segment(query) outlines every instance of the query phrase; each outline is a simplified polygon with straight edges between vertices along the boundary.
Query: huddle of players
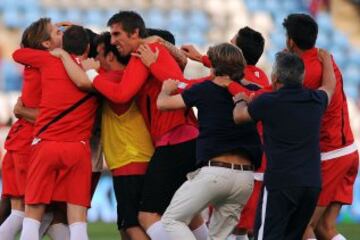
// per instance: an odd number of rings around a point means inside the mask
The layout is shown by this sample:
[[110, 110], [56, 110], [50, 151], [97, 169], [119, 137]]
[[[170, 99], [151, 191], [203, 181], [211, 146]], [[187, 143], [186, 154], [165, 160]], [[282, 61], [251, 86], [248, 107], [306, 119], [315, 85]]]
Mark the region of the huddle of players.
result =
[[[232, 94], [261, 95], [261, 88], [269, 89], [267, 78], [263, 71], [255, 66], [263, 51], [264, 41], [261, 34], [247, 27], [239, 30], [230, 44], [221, 44], [209, 49], [208, 56], [203, 56], [190, 46], [184, 46], [180, 53], [164, 39], [148, 36], [143, 20], [134, 12], [123, 11], [116, 14], [107, 22], [111, 33], [102, 33], [95, 44], [98, 62], [88, 58], [90, 49], [89, 32], [78, 26], [71, 26], [63, 33], [47, 19], [42, 19], [34, 23], [23, 33], [22, 47], [13, 54], [14, 60], [26, 66], [24, 72], [24, 84], [21, 100], [17, 105], [18, 122], [12, 127], [6, 144], [7, 154], [3, 164], [3, 196], [11, 197], [12, 213], [0, 228], [0, 239], [12, 239], [22, 226], [21, 239], [39, 239], [45, 230], [41, 230], [40, 223], [45, 212], [57, 212], [45, 207], [52, 202], [67, 202], [67, 221], [69, 228], [55, 220], [48, 230], [53, 239], [87, 239], [86, 226], [86, 211], [90, 204], [91, 188], [91, 152], [89, 143], [99, 102], [93, 89], [105, 97], [101, 102], [101, 141], [105, 157], [113, 176], [115, 192], [118, 204], [118, 227], [125, 239], [225, 239], [232, 231], [242, 210], [240, 222], [234, 231], [238, 239], [247, 239], [247, 232], [260, 231], [254, 228], [256, 206], [261, 190], [262, 173], [266, 164], [263, 160], [259, 173], [255, 173], [255, 186], [252, 192], [253, 166], [258, 167], [261, 158], [260, 139], [256, 130], [262, 135], [262, 126], [250, 123], [235, 125], [232, 115]], [[337, 84], [331, 101], [322, 121], [320, 141], [322, 164], [322, 192], [313, 217], [306, 231], [305, 239], [315, 238], [314, 231], [317, 237], [327, 239], [345, 239], [335, 230], [335, 221], [342, 204], [352, 204], [352, 186], [356, 176], [358, 159], [349, 124], [345, 95], [343, 94], [341, 73], [334, 63]], [[320, 88], [324, 70], [314, 47], [317, 34], [317, 25], [310, 16], [299, 14], [292, 14], [285, 19], [288, 50], [298, 55], [303, 60], [305, 67], [304, 85], [312, 89]], [[206, 108], [191, 86], [200, 83], [197, 89], [213, 81], [218, 88], [213, 93], [227, 101], [224, 107], [224, 114], [229, 117], [225, 121], [206, 114]], [[188, 80], [183, 77], [182, 70], [186, 63], [183, 54], [213, 69], [213, 75], [200, 79]], [[228, 176], [230, 171], [235, 171], [234, 179], [242, 178], [237, 189], [248, 186], [245, 191], [220, 193], [221, 185], [214, 184], [224, 177], [209, 178], [222, 170]], [[175, 91], [182, 92], [183, 102], [173, 111], [161, 111], [157, 108], [169, 109], [167, 96]], [[198, 213], [210, 204], [213, 208], [213, 218], [210, 222], [209, 230]], [[199, 110], [200, 136], [196, 146], [195, 142], [199, 134], [197, 123], [191, 109], [184, 106], [197, 106]], [[262, 237], [256, 234], [257, 239], [280, 239], [266, 230]], [[201, 172], [194, 172], [186, 182], [186, 174], [201, 167]], [[233, 194], [237, 196], [231, 204], [226, 200]], [[214, 187], [214, 192], [210, 197], [200, 190], [209, 192]], [[185, 192], [195, 186], [202, 186], [196, 191]], [[229, 167], [241, 166], [240, 170], [229, 169]], [[223, 130], [213, 126], [229, 126]], [[216, 96], [212, 107], [217, 108]], [[230, 157], [218, 158], [225, 153]], [[225, 132], [224, 140], [218, 136]], [[189, 210], [184, 217], [184, 207]], [[184, 235], [177, 235], [179, 228]], [[167, 79], [175, 79], [183, 84], [172, 81]]]

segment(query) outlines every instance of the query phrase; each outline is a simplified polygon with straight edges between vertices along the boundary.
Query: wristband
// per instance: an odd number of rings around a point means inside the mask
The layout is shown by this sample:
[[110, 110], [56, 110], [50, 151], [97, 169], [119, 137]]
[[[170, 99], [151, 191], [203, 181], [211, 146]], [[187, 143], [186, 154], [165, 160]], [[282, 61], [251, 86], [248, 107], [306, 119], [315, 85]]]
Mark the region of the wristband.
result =
[[178, 82], [177, 87], [180, 89], [185, 89], [187, 85], [186, 83], [182, 82]]
[[94, 80], [98, 75], [99, 75], [97, 71], [94, 69], [89, 69], [91, 70], [87, 70], [86, 73], [88, 77], [91, 82], [92, 84]]

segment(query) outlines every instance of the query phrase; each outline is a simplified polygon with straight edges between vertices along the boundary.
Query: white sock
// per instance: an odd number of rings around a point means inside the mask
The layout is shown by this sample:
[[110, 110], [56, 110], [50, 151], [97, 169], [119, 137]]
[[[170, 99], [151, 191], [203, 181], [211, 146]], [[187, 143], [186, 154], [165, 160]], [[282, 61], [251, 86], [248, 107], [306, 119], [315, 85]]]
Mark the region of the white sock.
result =
[[236, 236], [236, 240], [249, 240], [248, 235], [246, 234], [242, 235], [238, 235]]
[[192, 230], [192, 232], [194, 235], [196, 239], [197, 240], [206, 240], [208, 237], [208, 229], [205, 223], [204, 223], [196, 229]]
[[11, 210], [11, 213], [1, 225], [0, 228], [0, 233], [1, 239], [4, 239], [11, 240], [15, 239], [16, 234], [21, 230], [22, 225], [24, 217], [24, 212], [16, 210]]
[[148, 228], [146, 232], [151, 239], [154, 240], [171, 240], [169, 235], [168, 234], [165, 230], [161, 222], [162, 221], [157, 221]]
[[70, 240], [88, 240], [87, 227], [87, 223], [85, 222], [77, 222], [70, 225], [69, 224], [70, 232]]
[[315, 238], [309, 238], [306, 240], [318, 240]]
[[50, 225], [53, 220], [54, 217], [52, 212], [48, 212], [47, 214], [46, 212], [42, 218], [41, 225], [40, 224], [39, 234], [41, 237], [44, 236]]
[[47, 232], [47, 235], [50, 236], [52, 240], [70, 240], [70, 231], [69, 227], [65, 224], [61, 223], [57, 223], [50, 226]]
[[346, 240], [346, 239], [343, 235], [339, 234], [338, 234], [331, 239], [332, 240]]
[[39, 234], [40, 222], [36, 220], [31, 218], [25, 217], [23, 221], [22, 231], [21, 233], [20, 240], [39, 240]]

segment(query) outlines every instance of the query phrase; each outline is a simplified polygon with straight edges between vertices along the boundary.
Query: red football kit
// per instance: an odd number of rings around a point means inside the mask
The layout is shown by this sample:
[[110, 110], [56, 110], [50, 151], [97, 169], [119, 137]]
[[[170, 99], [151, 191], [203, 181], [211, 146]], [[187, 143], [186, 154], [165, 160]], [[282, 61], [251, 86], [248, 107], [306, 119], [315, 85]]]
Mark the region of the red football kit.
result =
[[25, 192], [25, 203], [28, 204], [50, 203], [52, 201], [62, 201], [83, 206], [90, 206], [91, 162], [89, 141], [94, 120], [97, 104], [95, 97], [90, 98], [74, 110], [66, 115], [58, 121], [49, 126], [45, 131], [39, 133], [40, 129], [65, 110], [87, 95], [87, 93], [80, 91], [68, 76], [61, 60], [53, 56], [46, 51], [23, 48], [15, 51], [13, 55], [14, 60], [22, 64], [31, 66], [39, 69], [41, 76], [41, 89], [42, 95], [40, 105], [40, 112], [35, 124], [34, 136], [39, 140], [33, 142], [32, 156], [28, 173], [27, 184]]
[[[340, 70], [333, 60], [334, 69], [336, 80], [336, 87], [330, 103], [323, 117], [320, 133], [320, 143], [322, 166], [322, 189], [318, 203], [319, 206], [326, 206], [333, 202], [339, 202], [345, 204], [351, 204], [353, 197], [353, 186], [358, 170], [359, 159], [358, 154], [357, 147], [355, 143], [350, 125], [349, 116], [346, 97], [343, 88], [343, 79]], [[317, 56], [317, 49], [313, 48], [304, 52], [301, 57], [304, 62], [305, 70], [304, 86], [313, 89], [320, 87], [322, 80], [322, 65]]]
[[[34, 124], [29, 122], [21, 118], [14, 123], [9, 132], [5, 144], [5, 148], [7, 151], [2, 164], [2, 168], [3, 186], [2, 195], [10, 197], [23, 197], [25, 189], [27, 172], [30, 160], [31, 144], [33, 137]], [[41, 99], [40, 76], [38, 69], [29, 66], [25, 66], [23, 74], [23, 86], [21, 94], [22, 101], [25, 107], [38, 108]]]

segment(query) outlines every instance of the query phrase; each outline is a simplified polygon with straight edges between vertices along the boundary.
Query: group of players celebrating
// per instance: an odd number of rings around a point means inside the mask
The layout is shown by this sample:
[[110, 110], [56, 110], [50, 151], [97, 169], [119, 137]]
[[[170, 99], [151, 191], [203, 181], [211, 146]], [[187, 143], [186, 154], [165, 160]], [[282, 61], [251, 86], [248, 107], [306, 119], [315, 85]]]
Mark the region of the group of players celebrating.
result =
[[[24, 80], [21, 95], [13, 111], [19, 119], [12, 127], [5, 143], [6, 152], [2, 169], [3, 183], [2, 198], [11, 200], [11, 213], [0, 227], [0, 239], [12, 240], [22, 228], [20, 240], [39, 240], [46, 234], [55, 239], [88, 240], [86, 214], [102, 168], [103, 156], [112, 175], [117, 205], [117, 223], [122, 239], [186, 240], [265, 239], [311, 239], [342, 240], [346, 238], [336, 231], [336, 220], [342, 205], [352, 203], [353, 186], [358, 170], [358, 152], [352, 134], [341, 72], [328, 52], [315, 47], [318, 30], [316, 22], [307, 14], [291, 14], [284, 19], [287, 49], [277, 53], [270, 80], [256, 65], [264, 50], [264, 39], [260, 33], [249, 27], [241, 28], [229, 43], [223, 43], [210, 47], [206, 55], [201, 55], [191, 44], [176, 48], [174, 36], [166, 30], [147, 29], [141, 16], [134, 11], [119, 11], [108, 20], [109, 32], [97, 34], [86, 28], [66, 22], [55, 24], [48, 18], [42, 18], [32, 24], [23, 32], [21, 47], [13, 53], [13, 59], [24, 66]], [[210, 75], [197, 79], [186, 79], [183, 74], [188, 58], [198, 61], [211, 70]], [[211, 218], [206, 223], [200, 213], [208, 208]], [[198, 108], [198, 118], [194, 115], [192, 107]]]

